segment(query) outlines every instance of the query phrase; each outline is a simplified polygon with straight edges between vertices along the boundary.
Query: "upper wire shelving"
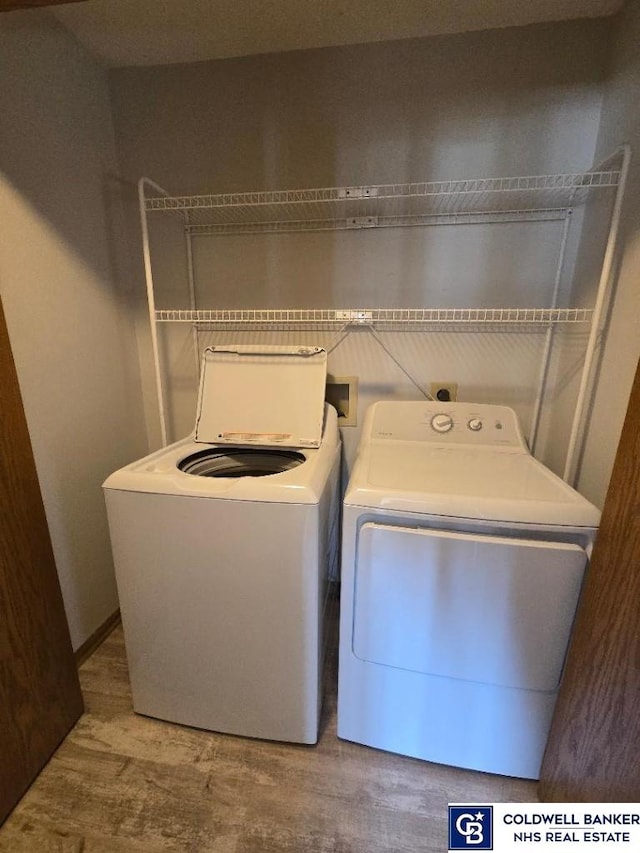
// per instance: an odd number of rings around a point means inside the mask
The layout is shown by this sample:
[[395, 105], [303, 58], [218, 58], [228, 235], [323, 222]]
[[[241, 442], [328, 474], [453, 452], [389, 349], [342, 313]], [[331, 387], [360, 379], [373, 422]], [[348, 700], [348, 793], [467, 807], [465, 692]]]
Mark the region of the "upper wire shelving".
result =
[[[348, 329], [389, 330], [423, 331], [449, 329], [498, 331], [520, 327], [546, 333], [529, 438], [535, 442], [551, 358], [554, 329], [560, 324], [583, 324], [588, 336], [563, 478], [573, 481], [590, 399], [598, 344], [604, 330], [612, 279], [623, 192], [629, 165], [630, 149], [624, 145], [610, 157], [588, 171], [560, 174], [303, 189], [193, 195], [172, 195], [146, 177], [139, 180], [139, 196], [149, 313], [162, 441], [167, 441], [164, 383], [157, 328], [164, 323], [190, 324], [193, 330], [194, 351], [197, 360], [198, 332], [204, 328], [269, 330], [314, 329]], [[192, 241], [205, 236], [360, 230], [403, 227], [482, 224], [557, 221], [562, 236], [550, 302], [543, 308], [426, 308], [268, 309], [211, 310], [198, 308]], [[569, 230], [573, 211], [604, 192], [610, 191], [609, 227], [595, 301], [589, 308], [561, 307], [560, 291]], [[186, 274], [189, 308], [156, 309], [149, 230], [156, 217], [168, 214], [183, 230], [186, 249]]]
[[489, 324], [495, 327], [520, 325], [529, 326], [546, 326], [558, 324], [590, 323], [593, 313], [592, 309], [582, 308], [479, 308], [383, 309], [351, 308], [347, 309], [182, 309], [159, 309], [155, 311], [155, 321], [163, 323], [183, 323], [219, 327], [318, 328], [340, 328], [348, 325], [357, 326], [371, 326], [385, 331], [399, 327], [419, 329], [442, 325], [453, 326], [469, 326]]
[[185, 229], [192, 235], [326, 230], [449, 224], [472, 224], [485, 221], [519, 221], [563, 218], [575, 206], [583, 203], [592, 191], [618, 186], [620, 170], [604, 169], [580, 173], [431, 182], [419, 182], [360, 186], [183, 196], [160, 194], [144, 197], [144, 209], [147, 213], [172, 212], [183, 216]]

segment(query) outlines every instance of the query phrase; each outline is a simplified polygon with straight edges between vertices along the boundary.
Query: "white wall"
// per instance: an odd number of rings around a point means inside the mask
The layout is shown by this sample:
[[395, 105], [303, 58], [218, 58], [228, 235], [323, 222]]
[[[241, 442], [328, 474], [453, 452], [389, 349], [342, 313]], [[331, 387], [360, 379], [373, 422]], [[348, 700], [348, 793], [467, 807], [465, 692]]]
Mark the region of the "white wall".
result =
[[579, 489], [599, 505], [604, 501], [636, 367], [640, 353], [640, 49], [640, 0], [630, 0], [617, 18], [613, 56], [609, 74], [598, 139], [598, 153], [603, 155], [625, 141], [632, 145], [632, 158], [623, 211], [618, 276], [598, 382], [579, 480]]
[[[574, 171], [590, 166], [594, 155], [610, 26], [607, 21], [574, 22], [396, 42], [314, 50], [171, 67], [118, 69], [110, 74], [122, 174], [131, 185], [143, 173], [176, 194], [359, 184]], [[382, 307], [539, 305], [552, 286], [560, 232], [535, 224], [523, 232], [520, 226], [492, 226], [483, 234], [466, 229], [408, 229], [344, 235], [290, 235], [209, 242], [197, 239], [196, 256], [199, 296], [203, 307]], [[368, 403], [381, 397], [416, 398], [421, 394], [393, 360], [397, 356], [418, 383], [457, 380], [461, 399], [513, 404], [526, 422], [531, 418], [542, 335], [421, 335], [383, 336], [391, 358], [369, 334], [353, 333], [329, 358], [332, 373], [360, 377], [360, 416]], [[196, 370], [188, 336], [174, 331], [167, 352], [174, 380], [171, 413], [174, 438], [192, 429]], [[159, 443], [143, 310], [140, 304], [140, 329], [147, 419], [151, 445]], [[186, 299], [184, 280], [177, 282], [175, 257], [156, 265], [163, 306], [178, 307], [178, 289]], [[357, 440], [357, 430], [342, 430], [350, 457]], [[133, 250], [142, 293], [140, 247]], [[334, 346], [335, 336], [325, 335], [318, 342]], [[139, 231], [133, 212], [130, 231]], [[562, 440], [555, 430], [550, 441]], [[163, 251], [172, 244], [162, 238]]]
[[118, 180], [106, 74], [47, 12], [12, 12], [0, 16], [0, 208], [2, 212], [2, 239], [0, 243], [0, 287], [74, 648], [80, 646], [118, 607], [101, 483], [111, 471], [139, 455], [145, 448], [134, 332], [128, 310], [124, 274], [118, 259], [123, 233], [118, 207]]
[[564, 171], [590, 163], [599, 114], [601, 84], [608, 48], [609, 20], [572, 22], [366, 45], [320, 49], [164, 67], [116, 69], [111, 74], [116, 129], [124, 175], [135, 180], [144, 172], [177, 193], [217, 192], [404, 181], [420, 176], [450, 178]]

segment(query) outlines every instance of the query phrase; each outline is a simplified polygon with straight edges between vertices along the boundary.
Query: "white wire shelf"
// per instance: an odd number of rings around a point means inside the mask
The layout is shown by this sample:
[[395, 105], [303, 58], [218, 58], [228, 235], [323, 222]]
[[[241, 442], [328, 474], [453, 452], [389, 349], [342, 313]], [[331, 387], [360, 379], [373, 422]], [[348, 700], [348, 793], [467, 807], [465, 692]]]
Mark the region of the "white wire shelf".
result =
[[[174, 196], [148, 178], [142, 176], [138, 183], [147, 294], [161, 440], [166, 445], [169, 435], [166, 378], [158, 332], [158, 324], [187, 323], [193, 343], [194, 375], [198, 372], [201, 331], [262, 331], [327, 330], [333, 333], [333, 349], [359, 327], [376, 335], [376, 331], [427, 332], [441, 330], [510, 333], [543, 333], [545, 338], [531, 423], [531, 440], [534, 451], [547, 388], [554, 343], [554, 328], [563, 323], [588, 337], [566, 457], [564, 479], [572, 484], [582, 446], [595, 374], [593, 367], [606, 323], [606, 310], [611, 288], [624, 189], [629, 168], [630, 148], [624, 145], [587, 171], [565, 174], [308, 189]], [[193, 238], [201, 234], [224, 235], [288, 231], [318, 231], [437, 225], [536, 221], [563, 220], [553, 296], [548, 308], [262, 309], [197, 309]], [[597, 198], [597, 214], [609, 224], [593, 308], [557, 308], [572, 210]], [[153, 278], [150, 225], [167, 213], [185, 230], [186, 270], [190, 309], [157, 309]], [[411, 377], [389, 350], [388, 355]]]
[[592, 309], [576, 308], [549, 309], [531, 308], [488, 308], [376, 309], [270, 309], [206, 310], [160, 309], [155, 312], [155, 321], [163, 323], [183, 323], [212, 326], [253, 327], [260, 325], [271, 328], [297, 326], [323, 326], [340, 327], [352, 325], [371, 326], [383, 329], [387, 327], [404, 327], [470, 325], [546, 326], [560, 324], [589, 323], [593, 313]]
[[439, 224], [492, 220], [508, 222], [512, 219], [559, 218], [576, 205], [582, 204], [591, 192], [616, 187], [620, 178], [619, 171], [608, 170], [569, 174], [328, 188], [185, 196], [156, 196], [144, 198], [146, 212], [169, 212], [181, 214], [191, 234], [201, 233], [218, 234], [253, 231], [316, 230]]
[[483, 211], [472, 213], [464, 213], [382, 216], [372, 215], [333, 219], [299, 220], [285, 220], [269, 222], [217, 223], [185, 225], [185, 231], [192, 235], [234, 235], [268, 233], [290, 233], [310, 231], [327, 231], [368, 229], [382, 227], [406, 227], [448, 225], [464, 225], [532, 221], [555, 221], [565, 218], [571, 214], [571, 208], [555, 208], [557, 209], [522, 211]]

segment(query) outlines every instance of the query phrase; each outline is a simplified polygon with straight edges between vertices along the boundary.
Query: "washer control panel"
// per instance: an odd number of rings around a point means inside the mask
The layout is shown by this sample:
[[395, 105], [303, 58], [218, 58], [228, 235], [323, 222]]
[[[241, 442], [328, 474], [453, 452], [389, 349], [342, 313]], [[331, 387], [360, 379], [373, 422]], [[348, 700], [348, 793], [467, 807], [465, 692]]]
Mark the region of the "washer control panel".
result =
[[410, 401], [380, 401], [371, 407], [367, 416], [363, 438], [409, 441], [422, 441], [444, 445], [469, 444], [479, 446], [497, 446], [527, 449], [516, 414], [511, 408], [488, 404], [456, 403]]

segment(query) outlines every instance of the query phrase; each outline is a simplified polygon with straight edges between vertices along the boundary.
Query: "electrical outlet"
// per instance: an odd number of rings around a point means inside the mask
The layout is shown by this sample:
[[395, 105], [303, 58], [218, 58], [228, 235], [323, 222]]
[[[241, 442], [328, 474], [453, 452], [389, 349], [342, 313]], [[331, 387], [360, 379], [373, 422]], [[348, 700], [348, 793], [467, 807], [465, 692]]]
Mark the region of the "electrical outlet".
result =
[[430, 393], [434, 400], [442, 402], [453, 402], [457, 400], [458, 384], [454, 382], [432, 382], [430, 385]]

